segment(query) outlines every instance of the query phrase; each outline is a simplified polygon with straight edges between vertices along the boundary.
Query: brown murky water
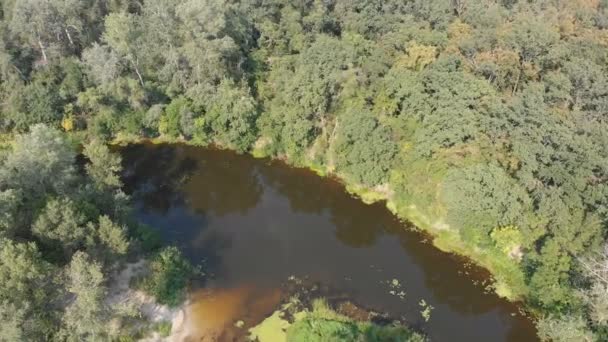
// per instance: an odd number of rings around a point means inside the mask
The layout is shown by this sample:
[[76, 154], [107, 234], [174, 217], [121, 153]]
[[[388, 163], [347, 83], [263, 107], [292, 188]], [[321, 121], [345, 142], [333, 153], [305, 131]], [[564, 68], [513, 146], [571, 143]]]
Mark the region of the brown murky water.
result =
[[[190, 323], [205, 332], [204, 340], [230, 341], [244, 339], [233, 325], [240, 319], [248, 326], [255, 325], [276, 308], [285, 284], [291, 276], [318, 284], [366, 308], [404, 319], [414, 327], [426, 333], [434, 341], [537, 341], [532, 322], [520, 314], [517, 307], [484, 290], [485, 271], [469, 265], [461, 258], [441, 252], [429, 244], [425, 236], [410, 229], [396, 218], [381, 204], [367, 205], [347, 194], [338, 182], [321, 178], [306, 170], [290, 168], [279, 162], [260, 160], [230, 152], [177, 145], [156, 145], [142, 144], [122, 148], [127, 189], [135, 197], [138, 219], [159, 230], [167, 243], [176, 243], [193, 262], [202, 264], [209, 276], [195, 293]], [[419, 302], [423, 299], [435, 308], [428, 323], [421, 317]]]

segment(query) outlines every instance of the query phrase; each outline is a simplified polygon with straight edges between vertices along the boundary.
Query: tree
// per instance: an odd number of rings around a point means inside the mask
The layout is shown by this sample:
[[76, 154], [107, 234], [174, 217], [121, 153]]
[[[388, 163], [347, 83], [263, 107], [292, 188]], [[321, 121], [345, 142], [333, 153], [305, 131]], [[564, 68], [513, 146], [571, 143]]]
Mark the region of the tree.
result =
[[104, 215], [99, 217], [99, 222], [97, 232], [100, 241], [107, 251], [108, 259], [118, 256], [123, 256], [127, 253], [129, 246], [126, 227], [118, 225], [112, 222], [108, 216]]
[[28, 43], [38, 48], [44, 64], [48, 63], [49, 59], [64, 55], [70, 51], [77, 51], [80, 35], [87, 25], [84, 21], [86, 10], [94, 5], [95, 1], [61, 0], [25, 0], [16, 2], [14, 6], [10, 26], [14, 34], [20, 37]]
[[122, 184], [120, 180], [121, 163], [121, 159], [117, 154], [113, 154], [106, 145], [96, 139], [84, 146], [83, 154], [89, 159], [89, 163], [87, 163], [86, 168], [88, 174], [99, 189], [116, 189], [120, 188]]
[[8, 237], [12, 237], [18, 232], [17, 219], [18, 214], [17, 210], [19, 206], [20, 202], [20, 197], [16, 191], [12, 189], [0, 192], [0, 238]]
[[57, 89], [53, 89], [54, 84], [48, 84], [46, 80], [38, 80], [38, 79], [22, 87], [17, 88], [14, 95], [9, 100], [9, 104], [7, 116], [7, 125], [19, 132], [26, 132], [31, 125], [40, 124], [57, 125], [62, 117], [62, 106], [63, 102]]
[[245, 60], [239, 46], [246, 47], [250, 42], [251, 32], [249, 26], [232, 4], [224, 0], [211, 0], [205, 1], [185, 0], [175, 8], [176, 14], [182, 25], [181, 37], [184, 43], [180, 50], [187, 63], [189, 74], [187, 88], [194, 84], [201, 83], [216, 84], [224, 77], [230, 77], [239, 78], [243, 71], [242, 67]]
[[4, 342], [21, 341], [26, 339], [27, 334], [26, 327], [26, 314], [27, 308], [19, 307], [8, 302], [0, 302], [0, 341]]
[[46, 246], [57, 249], [62, 250], [65, 257], [69, 258], [73, 252], [85, 246], [86, 240], [93, 232], [86, 226], [86, 218], [72, 200], [65, 198], [60, 199], [54, 199], [49, 201], [43, 211], [38, 217], [32, 227], [32, 233]]
[[52, 324], [52, 313], [51, 304], [54, 297], [51, 288], [52, 267], [42, 259], [42, 256], [33, 242], [25, 243], [17, 243], [3, 238], [0, 242], [0, 327], [0, 340], [4, 339], [10, 341], [12, 337], [20, 336], [30, 340], [38, 340], [44, 338], [48, 324]]
[[386, 127], [381, 125], [370, 113], [353, 111], [337, 119], [338, 125], [333, 152], [338, 172], [343, 172], [355, 182], [369, 186], [384, 184], [388, 179], [388, 172], [391, 168], [393, 160], [397, 153], [397, 146], [392, 140], [391, 131]]
[[531, 224], [530, 215], [532, 207], [532, 202], [527, 193], [522, 189], [498, 166], [481, 164], [449, 171], [443, 183], [441, 190], [441, 199], [448, 209], [448, 222], [455, 228], [459, 230], [464, 240], [479, 245], [490, 244], [490, 231], [496, 227], [515, 225], [528, 232]]
[[[164, 112], [159, 121], [158, 131], [162, 134], [171, 137], [178, 137], [182, 132], [180, 127], [181, 119], [192, 115], [192, 107], [191, 102], [186, 96], [180, 96], [180, 97], [173, 99], [170, 104], [166, 106]], [[192, 129], [192, 127], [188, 127], [185, 129]]]
[[582, 298], [587, 306], [589, 315], [594, 325], [605, 326], [608, 324], [608, 245], [604, 245], [602, 250], [598, 254], [585, 258], [579, 258], [578, 260], [583, 270], [583, 274], [589, 279], [590, 283], [588, 288], [584, 288], [580, 290]]
[[[142, 61], [146, 52], [143, 39], [144, 32], [141, 24], [137, 17], [129, 13], [120, 12], [108, 15], [105, 20], [105, 25], [106, 29], [103, 36], [104, 42], [119, 56], [129, 62], [132, 68], [135, 72], [142, 87], [144, 87], [144, 76], [142, 73]], [[99, 49], [97, 52], [101, 52]]]
[[[75, 153], [72, 147], [63, 137], [59, 131], [44, 125], [36, 125], [31, 127], [29, 133], [16, 136], [13, 147], [0, 168], [0, 184], [4, 187], [18, 192], [26, 203], [35, 204], [35, 199], [40, 199], [50, 195], [61, 195], [74, 191], [73, 185], [77, 178], [74, 167]], [[33, 208], [23, 207], [23, 214]]]
[[72, 301], [68, 306], [62, 320], [63, 325], [60, 335], [68, 341], [94, 341], [107, 338], [107, 326], [106, 325], [109, 313], [103, 300], [106, 290], [104, 286], [104, 277], [101, 265], [91, 260], [89, 256], [83, 252], [77, 252], [73, 256], [71, 261], [66, 271], [66, 288], [74, 297]]
[[581, 341], [588, 342], [595, 341], [594, 335], [588, 330], [582, 317], [578, 316], [573, 317], [569, 316], [563, 316], [559, 317], [545, 317], [538, 321], [538, 329], [539, 337], [544, 341], [562, 342]]
[[205, 117], [213, 134], [219, 142], [239, 151], [244, 151], [248, 149], [254, 141], [256, 136], [255, 121], [257, 117], [257, 112], [256, 103], [249, 93], [249, 89], [243, 86], [236, 86], [232, 80], [224, 79], [220, 84], [208, 108]]
[[87, 69], [87, 74], [90, 79], [100, 86], [108, 85], [117, 78], [120, 74], [121, 69], [120, 60], [116, 53], [105, 46], [104, 47], [96, 43], [84, 51], [82, 57], [83, 62]]

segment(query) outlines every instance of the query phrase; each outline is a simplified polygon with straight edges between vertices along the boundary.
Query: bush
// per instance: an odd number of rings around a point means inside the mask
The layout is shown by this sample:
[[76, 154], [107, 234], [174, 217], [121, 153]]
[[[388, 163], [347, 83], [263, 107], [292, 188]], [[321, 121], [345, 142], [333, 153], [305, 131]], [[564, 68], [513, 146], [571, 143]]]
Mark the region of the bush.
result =
[[353, 112], [345, 115], [339, 123], [340, 127], [337, 134], [334, 151], [337, 170], [344, 172], [357, 183], [372, 186], [384, 183], [388, 180], [388, 172], [392, 166], [394, 158], [397, 153], [397, 146], [392, 139], [390, 129], [381, 125], [370, 113]]
[[141, 288], [149, 294], [155, 297], [158, 303], [168, 305], [174, 307], [180, 305], [184, 300], [186, 288], [192, 277], [199, 273], [199, 270], [191, 265], [182, 255], [178, 248], [171, 246], [163, 249], [154, 256], [150, 262], [150, 272], [141, 282]]
[[167, 337], [171, 334], [172, 328], [172, 323], [170, 322], [159, 322], [155, 327], [155, 331], [157, 331], [161, 336], [162, 337]]
[[378, 341], [407, 341], [411, 342], [420, 341], [425, 341], [424, 337], [411, 331], [404, 326], [394, 325], [381, 326], [368, 322], [358, 322], [337, 313], [328, 307], [324, 300], [316, 300], [313, 304], [313, 311], [309, 313], [302, 319], [297, 321], [288, 328], [287, 333], [287, 340], [291, 342], [320, 342], [331, 341], [335, 342], [360, 341], [373, 342]]

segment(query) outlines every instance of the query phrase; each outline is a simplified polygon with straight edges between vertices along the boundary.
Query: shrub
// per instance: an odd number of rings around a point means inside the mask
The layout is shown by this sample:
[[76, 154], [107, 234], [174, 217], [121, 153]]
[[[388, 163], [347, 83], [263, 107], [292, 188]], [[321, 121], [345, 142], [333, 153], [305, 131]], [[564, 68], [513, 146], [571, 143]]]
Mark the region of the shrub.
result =
[[200, 271], [191, 265], [182, 255], [178, 248], [171, 246], [163, 249], [154, 256], [150, 262], [150, 272], [141, 282], [141, 288], [150, 295], [154, 296], [159, 303], [175, 307], [179, 305], [184, 300], [186, 287], [193, 276], [195, 276]]

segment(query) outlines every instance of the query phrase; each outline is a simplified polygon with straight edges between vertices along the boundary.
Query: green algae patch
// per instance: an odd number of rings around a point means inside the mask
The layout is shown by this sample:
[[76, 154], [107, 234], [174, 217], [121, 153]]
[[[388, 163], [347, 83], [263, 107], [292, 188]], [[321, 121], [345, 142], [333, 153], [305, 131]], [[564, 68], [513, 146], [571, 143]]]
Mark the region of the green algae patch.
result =
[[374, 342], [387, 341], [421, 342], [426, 340], [424, 336], [414, 332], [402, 325], [396, 323], [380, 326], [367, 321], [358, 321], [333, 310], [324, 299], [315, 299], [312, 304], [312, 309], [300, 308], [295, 313], [287, 314], [296, 308], [290, 304], [284, 305], [282, 309], [276, 311], [256, 327], [250, 329], [249, 339], [252, 341], [267, 342], [324, 342], [328, 341], [337, 342], [364, 341]]
[[285, 314], [282, 310], [276, 310], [271, 316], [267, 318], [258, 325], [249, 330], [249, 338], [251, 341], [268, 342], [287, 342], [287, 330], [291, 324], [284, 318]]
[[287, 340], [290, 342], [321, 342], [330, 341], [339, 342], [362, 341], [374, 342], [387, 341], [421, 342], [426, 340], [424, 336], [414, 332], [402, 325], [398, 324], [391, 324], [380, 326], [367, 321], [357, 321], [351, 318], [338, 313], [330, 308], [325, 300], [319, 299], [313, 302], [313, 309], [300, 319], [298, 319], [287, 329]]

